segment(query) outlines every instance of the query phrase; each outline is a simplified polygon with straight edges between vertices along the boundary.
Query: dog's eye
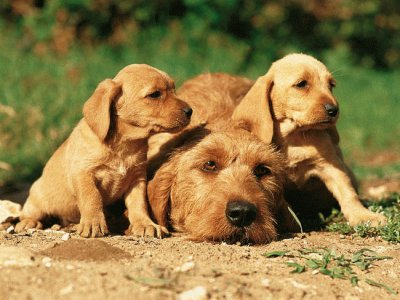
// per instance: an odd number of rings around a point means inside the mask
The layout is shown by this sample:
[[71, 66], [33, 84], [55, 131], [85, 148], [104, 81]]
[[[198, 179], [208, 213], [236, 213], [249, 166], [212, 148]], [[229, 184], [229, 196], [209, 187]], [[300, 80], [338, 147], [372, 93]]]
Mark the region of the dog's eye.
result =
[[333, 88], [336, 87], [336, 82], [334, 80], [330, 80], [329, 83], [329, 89], [332, 91]]
[[298, 88], [303, 88], [307, 87], [308, 83], [306, 80], [303, 80], [299, 82], [294, 85]]
[[156, 99], [161, 97], [161, 93], [160, 91], [156, 91], [152, 93], [147, 95], [147, 97], [151, 98]]
[[259, 179], [263, 177], [271, 174], [271, 170], [266, 166], [262, 164], [261, 164], [257, 166], [256, 166], [253, 172], [254, 175]]
[[209, 172], [213, 172], [217, 171], [217, 166], [216, 162], [212, 161], [208, 161], [202, 166], [202, 170]]

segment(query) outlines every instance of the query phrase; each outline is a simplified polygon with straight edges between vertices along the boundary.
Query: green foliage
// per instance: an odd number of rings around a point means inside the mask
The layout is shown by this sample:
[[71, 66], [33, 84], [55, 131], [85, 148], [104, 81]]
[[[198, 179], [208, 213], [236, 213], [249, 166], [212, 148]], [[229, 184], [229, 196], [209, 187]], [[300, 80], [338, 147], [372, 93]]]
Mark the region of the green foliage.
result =
[[380, 237], [387, 241], [395, 243], [400, 243], [400, 194], [393, 194], [390, 198], [379, 201], [364, 201], [364, 204], [372, 211], [383, 213], [388, 218], [388, 222], [384, 226], [378, 227], [374, 227], [367, 223], [358, 225], [353, 227], [347, 224], [342, 214], [337, 210], [333, 210], [331, 215], [325, 218], [321, 215], [321, 220], [325, 225], [325, 229], [331, 232], [337, 232], [346, 235], [350, 235], [350, 234], [361, 237]]
[[[361, 249], [355, 252], [351, 257], [347, 257], [343, 254], [337, 255], [334, 251], [327, 248], [308, 249], [307, 247], [296, 251], [276, 251], [263, 254], [266, 258], [287, 257], [292, 260], [286, 262], [287, 266], [294, 268], [290, 273], [302, 273], [309, 269], [313, 270], [313, 274], [320, 274], [328, 276], [334, 279], [345, 279], [350, 281], [353, 286], [357, 286], [359, 281], [363, 280], [367, 283], [376, 287], [383, 288], [390, 293], [396, 295], [397, 291], [386, 285], [377, 282], [368, 278], [362, 278], [355, 272], [354, 267], [360, 270], [363, 274], [367, 273], [372, 264], [382, 260], [392, 259], [392, 257], [379, 255], [375, 252], [366, 248]], [[297, 262], [292, 261], [293, 257]], [[273, 253], [280, 254], [278, 255], [273, 255]]]
[[363, 1], [351, 0], [317, 1], [294, 0], [282, 1], [216, 0], [212, 1], [184, 0], [163, 1], [159, 0], [139, 0], [135, 1], [123, 0], [83, 0], [59, 0], [23, 1], [3, 0], [0, 6], [0, 16], [4, 19], [7, 26], [17, 26], [28, 45], [45, 44], [64, 54], [76, 40], [85, 44], [108, 43], [115, 45], [124, 44], [133, 39], [139, 33], [156, 27], [167, 28], [176, 36], [183, 27], [190, 44], [200, 44], [214, 40], [210, 33], [216, 32], [220, 35], [239, 40], [247, 45], [246, 63], [257, 62], [260, 58], [260, 54], [270, 62], [288, 52], [305, 51], [321, 55], [325, 49], [342, 49], [351, 55], [354, 61], [368, 66], [391, 67], [400, 65], [400, 40], [397, 34], [400, 28], [400, 3], [394, 0], [367, 0]]

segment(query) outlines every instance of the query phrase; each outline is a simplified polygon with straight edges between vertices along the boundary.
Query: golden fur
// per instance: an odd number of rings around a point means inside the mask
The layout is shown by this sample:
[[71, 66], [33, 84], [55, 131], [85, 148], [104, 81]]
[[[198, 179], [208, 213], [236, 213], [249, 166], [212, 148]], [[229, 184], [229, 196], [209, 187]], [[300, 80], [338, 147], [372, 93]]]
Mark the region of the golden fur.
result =
[[16, 228], [18, 232], [31, 228], [42, 228], [42, 222], [48, 217], [57, 217], [64, 226], [73, 223], [78, 223], [78, 233], [86, 238], [106, 235], [108, 231], [103, 208], [121, 199], [125, 199], [130, 225], [130, 233], [140, 235], [160, 236], [168, 230], [153, 223], [148, 215], [146, 200], [146, 155], [148, 147], [147, 143], [150, 135], [160, 132], [180, 130], [189, 123], [191, 110], [187, 104], [176, 97], [173, 80], [165, 73], [147, 65], [129, 65], [120, 71], [114, 79], [107, 79], [101, 82], [83, 107], [83, 117], [67, 139], [56, 151], [45, 166], [42, 176], [33, 184]]
[[[337, 200], [344, 215], [351, 225], [368, 222], [373, 225], [384, 224], [386, 220], [384, 216], [370, 211], [363, 206], [357, 196], [354, 177], [344, 162], [339, 146], [339, 136], [335, 125], [339, 114], [328, 115], [326, 105], [338, 109], [338, 103], [332, 92], [335, 82], [333, 77], [324, 64], [310, 56], [302, 54], [291, 54], [273, 63], [266, 75], [259, 77], [243, 99], [233, 112], [232, 118], [247, 122], [251, 131], [266, 143], [274, 143], [286, 157], [288, 164], [285, 171], [288, 183], [285, 187], [285, 193], [295, 205], [303, 199], [305, 204], [313, 199], [321, 203], [333, 198]], [[220, 84], [211, 88], [218, 90], [222, 87], [230, 89], [233, 93], [240, 90], [240, 94], [249, 87], [248, 80], [235, 78], [235, 83], [227, 87], [227, 83], [233, 83], [232, 76], [218, 74]], [[186, 84], [198, 86], [198, 89], [208, 89], [209, 81], [213, 75], [201, 75], [191, 80]], [[224, 97], [218, 100], [231, 104], [232, 100], [227, 101]]]
[[[153, 146], [161, 150], [149, 160], [148, 197], [153, 216], [158, 224], [189, 234], [191, 239], [198, 240], [264, 243], [276, 238], [277, 231], [293, 230], [296, 226], [288, 211], [287, 205], [282, 196], [284, 159], [274, 148], [264, 143], [248, 131], [246, 125], [239, 121], [229, 120], [229, 114], [220, 113], [218, 109], [229, 111], [237, 104], [237, 100], [246, 94], [228, 89], [229, 83], [246, 82], [251, 86], [251, 81], [231, 76], [226, 86], [220, 87], [221, 79], [226, 77], [202, 75], [203, 83], [199, 85], [191, 81], [183, 85], [178, 94], [186, 100], [194, 110], [190, 128], [179, 134], [165, 143], [166, 137], [159, 134], [153, 138]], [[255, 219], [249, 226], [236, 226], [228, 219], [229, 205], [239, 200], [256, 206], [257, 214]], [[225, 99], [225, 104], [221, 105], [221, 99]], [[207, 165], [211, 162], [212, 169]]]

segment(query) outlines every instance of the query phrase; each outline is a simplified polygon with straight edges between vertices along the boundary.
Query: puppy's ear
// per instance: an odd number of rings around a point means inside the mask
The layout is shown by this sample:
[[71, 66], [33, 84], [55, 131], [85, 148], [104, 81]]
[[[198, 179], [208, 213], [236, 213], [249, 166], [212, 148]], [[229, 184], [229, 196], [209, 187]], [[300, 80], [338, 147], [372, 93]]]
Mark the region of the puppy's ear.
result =
[[270, 109], [270, 95], [273, 84], [272, 76], [269, 71], [266, 75], [259, 77], [255, 83], [242, 100], [233, 112], [232, 119], [244, 123], [247, 130], [248, 130], [257, 136], [263, 141], [269, 144], [271, 142], [273, 135], [273, 121]]
[[106, 137], [109, 130], [110, 126], [111, 119], [110, 112], [111, 105], [115, 98], [120, 95], [121, 91], [121, 85], [117, 83], [110, 79], [106, 79], [99, 84], [93, 94], [85, 103], [83, 109], [83, 115], [85, 120], [89, 126], [102, 142]]
[[148, 182], [147, 191], [150, 211], [151, 211], [155, 222], [161, 226], [168, 227], [168, 216], [170, 209], [170, 194], [176, 172], [176, 162], [172, 160], [165, 163], [160, 169], [156, 171], [155, 175], [152, 180]]

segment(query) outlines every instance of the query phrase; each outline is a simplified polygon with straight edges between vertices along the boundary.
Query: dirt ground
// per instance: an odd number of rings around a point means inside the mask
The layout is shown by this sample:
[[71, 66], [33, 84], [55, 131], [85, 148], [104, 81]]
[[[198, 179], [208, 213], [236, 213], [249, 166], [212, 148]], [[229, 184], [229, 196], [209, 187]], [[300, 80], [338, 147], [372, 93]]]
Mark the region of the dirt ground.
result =
[[[393, 258], [374, 262], [367, 271], [357, 271], [360, 279], [367, 278], [389, 286], [400, 293], [400, 244], [391, 244], [378, 238], [362, 238], [324, 232], [312, 232], [283, 237], [269, 244], [260, 246], [244, 245], [234, 245], [191, 242], [178, 235], [161, 240], [117, 235], [94, 239], [83, 239], [72, 233], [67, 233], [61, 230], [41, 230], [23, 234], [17, 234], [0, 231], [0, 299], [183, 299], [377, 299], [399, 299], [382, 288], [372, 286], [361, 280], [358, 286], [352, 286], [349, 280], [335, 279], [308, 269], [302, 273], [291, 273], [292, 268], [288, 267], [287, 263], [290, 259], [286, 257], [266, 258], [262, 254], [276, 250], [287, 250], [294, 251], [298, 249], [327, 247], [336, 253], [351, 257], [356, 251], [367, 248], [383, 256], [389, 256]], [[364, 190], [399, 191], [399, 180], [395, 179], [382, 182], [368, 182], [364, 184]], [[8, 197], [18, 200], [27, 191]], [[298, 257], [292, 261], [299, 262]]]
[[367, 248], [394, 259], [382, 260], [374, 264], [367, 274], [360, 274], [360, 278], [367, 277], [400, 291], [400, 245], [391, 244], [381, 240], [344, 237], [334, 233], [314, 232], [282, 239], [263, 246], [234, 245], [203, 243], [195, 243], [178, 236], [167, 238], [163, 240], [118, 236], [94, 239], [83, 239], [74, 235], [68, 236], [63, 231], [34, 231], [25, 235], [0, 232], [0, 299], [174, 299], [181, 297], [183, 292], [199, 287], [197, 298], [181, 298], [186, 299], [361, 299], [397, 299], [383, 289], [360, 282], [358, 287], [353, 287], [349, 280], [333, 279], [323, 274], [314, 274], [308, 270], [300, 274], [290, 273], [290, 269], [286, 264], [287, 258], [266, 258], [261, 254], [275, 250], [290, 250], [327, 247], [339, 254], [349, 255], [363, 248]]

